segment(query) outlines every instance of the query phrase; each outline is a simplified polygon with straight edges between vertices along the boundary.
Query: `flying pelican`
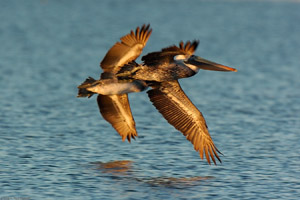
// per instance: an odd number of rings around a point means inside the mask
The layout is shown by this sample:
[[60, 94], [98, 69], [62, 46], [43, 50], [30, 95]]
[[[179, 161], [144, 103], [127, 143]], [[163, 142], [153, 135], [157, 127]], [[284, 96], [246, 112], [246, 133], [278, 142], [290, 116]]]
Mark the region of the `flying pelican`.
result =
[[102, 115], [117, 131], [122, 136], [123, 142], [126, 137], [130, 143], [130, 138], [135, 138], [137, 134], [134, 120], [132, 116], [128, 100], [127, 93], [144, 91], [149, 85], [152, 89], [147, 92], [151, 102], [167, 121], [183, 134], [194, 145], [194, 149], [199, 152], [201, 158], [203, 161], [204, 153], [208, 163], [211, 164], [210, 156], [215, 165], [216, 163], [214, 156], [221, 162], [218, 153], [221, 153], [214, 144], [210, 135], [204, 118], [202, 114], [189, 99], [185, 94], [181, 88], [178, 79], [193, 76], [201, 69], [219, 71], [236, 71], [236, 69], [212, 62], [195, 55], [193, 55], [199, 43], [198, 41], [184, 43], [180, 42], [179, 46], [174, 45], [163, 49], [158, 52], [153, 52], [142, 57], [143, 64], [138, 64], [134, 61], [141, 53], [149, 38], [152, 31], [149, 27], [144, 25], [140, 30], [139, 26], [134, 33], [133, 31], [121, 38], [121, 43], [117, 42], [108, 52], [100, 64], [104, 72], [101, 74], [101, 79], [97, 81], [89, 77], [83, 84], [79, 86], [79, 97], [86, 96], [90, 97], [93, 93], [98, 93], [98, 104]]

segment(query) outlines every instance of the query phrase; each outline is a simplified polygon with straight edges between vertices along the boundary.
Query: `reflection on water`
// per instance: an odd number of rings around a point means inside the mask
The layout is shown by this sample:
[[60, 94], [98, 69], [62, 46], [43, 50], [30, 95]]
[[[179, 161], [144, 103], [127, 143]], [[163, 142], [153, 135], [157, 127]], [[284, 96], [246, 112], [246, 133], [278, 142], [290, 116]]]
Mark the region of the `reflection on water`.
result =
[[[182, 188], [198, 185], [203, 181], [211, 179], [212, 179], [216, 178], [212, 176], [207, 176], [201, 177], [203, 176], [187, 177], [164, 177], [166, 176], [158, 177], [148, 177], [144, 178], [138, 177], [138, 175], [134, 173], [133, 166], [133, 161], [127, 160], [115, 160], [117, 161], [103, 162], [99, 161], [97, 162], [93, 162], [89, 163], [96, 166], [95, 170], [99, 170], [103, 173], [107, 173], [111, 175], [118, 177], [122, 179], [115, 179], [114, 177], [114, 180], [123, 180], [122, 177], [126, 177], [126, 180], [134, 180], [138, 182], [149, 184], [150, 186], [159, 187]], [[132, 172], [130, 174], [126, 173], [128, 172]]]
[[113, 161], [107, 162], [105, 163], [100, 161], [98, 162], [93, 162], [90, 164], [96, 165], [97, 168], [95, 169], [101, 170], [102, 173], [110, 173], [116, 175], [120, 175], [124, 174], [130, 170], [131, 168], [132, 161], [126, 160], [119, 160], [121, 161], [116, 160], [118, 161]]
[[186, 187], [199, 185], [202, 181], [210, 179], [214, 179], [214, 177], [210, 176], [200, 177], [202, 176], [198, 176], [194, 177], [183, 177], [179, 178], [171, 177], [158, 177], [147, 179], [138, 180], [149, 184], [152, 186], [161, 187], [161, 186], [173, 188], [184, 188]]

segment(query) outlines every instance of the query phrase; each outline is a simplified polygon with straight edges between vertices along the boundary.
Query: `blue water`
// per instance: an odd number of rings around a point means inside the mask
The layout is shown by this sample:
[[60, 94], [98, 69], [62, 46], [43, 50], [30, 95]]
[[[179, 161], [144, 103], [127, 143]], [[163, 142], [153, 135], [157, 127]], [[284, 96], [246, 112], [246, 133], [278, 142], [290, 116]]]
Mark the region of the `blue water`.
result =
[[[214, 1], [182, 0], [164, 1], [98, 1], [2, 0], [0, 4], [0, 110], [0, 199], [10, 198], [31, 199], [300, 199], [300, 78], [300, 1], [238, 1], [234, 0]], [[194, 77], [180, 81], [185, 92], [204, 115], [216, 145], [224, 155], [220, 165], [212, 166], [201, 160], [191, 144], [177, 131], [164, 120], [151, 104], [145, 92], [129, 95], [140, 138], [130, 143], [122, 142], [121, 138], [99, 114], [95, 98], [78, 100], [76, 86], [89, 76], [98, 77], [101, 71], [99, 63], [109, 48], [122, 36], [142, 23], [150, 23], [154, 31], [143, 53], [155, 51], [183, 40], [201, 39], [196, 55], [239, 69], [237, 73], [201, 71]]]

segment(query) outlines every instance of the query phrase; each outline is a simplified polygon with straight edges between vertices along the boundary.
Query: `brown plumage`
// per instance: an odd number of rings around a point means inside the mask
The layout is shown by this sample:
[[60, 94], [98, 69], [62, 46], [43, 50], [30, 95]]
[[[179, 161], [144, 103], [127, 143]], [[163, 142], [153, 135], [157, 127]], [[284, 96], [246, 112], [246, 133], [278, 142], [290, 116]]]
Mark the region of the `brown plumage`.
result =
[[119, 42], [115, 43], [107, 53], [101, 62], [100, 65], [104, 72], [111, 72], [115, 74], [122, 66], [136, 59], [142, 52], [142, 50], [146, 44], [151, 34], [152, 30], [150, 28], [149, 30], [150, 26], [149, 23], [147, 26], [143, 24], [142, 28], [138, 27], [137, 28], [134, 34], [133, 30], [128, 34], [120, 38], [121, 42]]
[[209, 133], [207, 127], [205, 120], [201, 112], [199, 111], [185, 94], [181, 88], [177, 80], [174, 81], [159, 83], [153, 86], [154, 89], [147, 91], [148, 95], [151, 101], [156, 108], [170, 124], [174, 126], [178, 130], [183, 133], [190, 142], [194, 145], [194, 149], [199, 152], [201, 159], [203, 159], [205, 153], [206, 160], [210, 165], [210, 156], [215, 165], [216, 163], [214, 156], [221, 162], [217, 152], [221, 153], [216, 147], [213, 142]]
[[[121, 67], [136, 59], [142, 52], [142, 50], [146, 44], [151, 34], [152, 30], [150, 29], [150, 25], [143, 25], [141, 28], [137, 26], [135, 33], [132, 31], [128, 34], [120, 38], [121, 42], [115, 43], [107, 53], [101, 62], [100, 65], [104, 72], [102, 73], [101, 77], [105, 79], [116, 79], [115, 74], [119, 71]], [[99, 109], [101, 114], [106, 121], [110, 123], [113, 127], [121, 136], [123, 141], [126, 139], [130, 142], [132, 137], [134, 139], [138, 136], [135, 125], [134, 118], [133, 118], [128, 99], [128, 94], [104, 95], [99, 94], [97, 100]]]
[[135, 122], [133, 118], [128, 100], [128, 96], [127, 94], [115, 95], [103, 95], [99, 94], [97, 98], [97, 100], [100, 112], [105, 120], [109, 122], [121, 136], [123, 141], [127, 138], [127, 139], [130, 143], [132, 137], [134, 140], [136, 136], [137, 138], [137, 134], [135, 126]]
[[179, 55], [193, 55], [199, 43], [199, 41], [198, 40], [192, 41], [194, 42], [187, 41], [185, 45], [184, 44], [182, 41], [179, 44], [179, 46], [175, 46], [175, 45], [165, 48], [164, 48], [160, 51], [148, 53], [148, 54], [142, 57], [142, 60], [146, 66], [154, 66], [167, 65], [173, 62], [174, 60], [174, 56]]

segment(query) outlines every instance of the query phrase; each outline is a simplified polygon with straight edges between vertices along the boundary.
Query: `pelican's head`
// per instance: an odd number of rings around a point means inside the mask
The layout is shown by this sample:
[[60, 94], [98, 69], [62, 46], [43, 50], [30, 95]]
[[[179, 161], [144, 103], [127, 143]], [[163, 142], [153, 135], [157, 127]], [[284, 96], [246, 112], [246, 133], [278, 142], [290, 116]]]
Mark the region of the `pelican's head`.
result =
[[229, 67], [207, 60], [195, 55], [178, 55], [173, 58], [176, 60], [182, 62], [191, 69], [196, 72], [200, 69], [206, 70], [221, 71], [234, 71], [234, 72], [238, 71], [234, 68]]

